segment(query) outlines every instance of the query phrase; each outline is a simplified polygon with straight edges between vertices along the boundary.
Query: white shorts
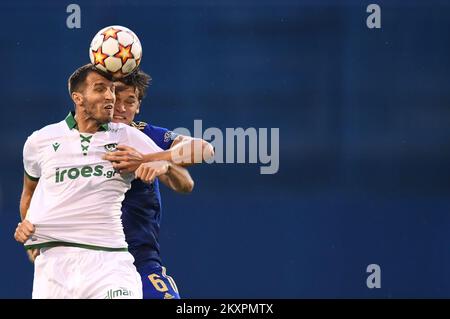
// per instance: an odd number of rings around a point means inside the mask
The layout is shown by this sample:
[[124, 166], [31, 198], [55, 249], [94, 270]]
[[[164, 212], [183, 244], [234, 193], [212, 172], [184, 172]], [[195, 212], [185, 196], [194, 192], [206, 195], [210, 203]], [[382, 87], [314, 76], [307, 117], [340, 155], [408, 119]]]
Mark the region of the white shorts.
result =
[[35, 268], [32, 299], [39, 299], [122, 299], [142, 299], [142, 285], [140, 276], [133, 263], [134, 259], [129, 252], [115, 252], [87, 249], [83, 248], [58, 246], [51, 248], [43, 248], [35, 261]]

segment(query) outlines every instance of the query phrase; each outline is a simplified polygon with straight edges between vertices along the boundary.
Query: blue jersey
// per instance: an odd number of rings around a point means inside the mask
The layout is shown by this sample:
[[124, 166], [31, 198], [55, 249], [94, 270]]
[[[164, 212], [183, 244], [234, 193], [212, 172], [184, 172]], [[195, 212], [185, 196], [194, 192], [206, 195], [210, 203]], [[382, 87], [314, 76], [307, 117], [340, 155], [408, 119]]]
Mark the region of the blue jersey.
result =
[[[131, 253], [135, 259], [136, 268], [147, 267], [161, 266], [159, 235], [161, 216], [161, 199], [159, 189], [159, 184], [157, 179], [151, 184], [145, 183], [137, 179], [132, 182], [130, 191], [128, 190], [122, 203], [122, 220], [125, 236]], [[134, 122], [130, 125], [140, 130], [152, 139], [158, 146], [164, 150], [169, 149], [177, 135], [165, 128], [153, 126], [143, 122]]]

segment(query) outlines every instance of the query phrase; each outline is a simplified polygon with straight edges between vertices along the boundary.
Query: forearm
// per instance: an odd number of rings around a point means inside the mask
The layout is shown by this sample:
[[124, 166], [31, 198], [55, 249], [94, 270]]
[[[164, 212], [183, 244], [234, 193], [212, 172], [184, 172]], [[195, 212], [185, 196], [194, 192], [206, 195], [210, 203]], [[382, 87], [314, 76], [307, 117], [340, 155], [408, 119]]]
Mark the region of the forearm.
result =
[[191, 177], [188, 171], [184, 168], [178, 165], [169, 162], [169, 167], [167, 172], [158, 178], [167, 186], [173, 190], [177, 192], [184, 193], [188, 193], [192, 191], [194, 186], [194, 182]]
[[166, 161], [171, 162], [171, 151], [169, 148], [169, 150], [153, 153], [143, 155], [143, 159], [142, 161], [143, 163], [155, 161]]
[[210, 160], [214, 155], [214, 150], [211, 144], [201, 139], [188, 138], [188, 139], [183, 140], [172, 147], [168, 150], [156, 153], [148, 154], [144, 155], [144, 162], [154, 161], [161, 160], [169, 161], [178, 165], [183, 166], [188, 166], [193, 164], [200, 163]]
[[29, 179], [26, 174], [24, 174], [23, 187], [23, 188], [20, 201], [20, 215], [22, 222], [26, 217], [26, 215], [30, 205], [32, 198], [33, 195], [38, 183], [37, 181]]
[[31, 202], [32, 194], [29, 193], [24, 191], [22, 194], [20, 202], [20, 216], [22, 221], [25, 219], [27, 212]]

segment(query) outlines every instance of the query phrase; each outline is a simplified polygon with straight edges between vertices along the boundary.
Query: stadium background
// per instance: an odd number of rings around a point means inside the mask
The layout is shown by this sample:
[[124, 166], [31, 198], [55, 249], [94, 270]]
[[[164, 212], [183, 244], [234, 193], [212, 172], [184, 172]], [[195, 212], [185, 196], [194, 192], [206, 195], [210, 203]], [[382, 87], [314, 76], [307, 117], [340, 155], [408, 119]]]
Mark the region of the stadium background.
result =
[[[233, 298], [450, 297], [450, 168], [450, 58], [450, 5], [445, 1], [228, 1], [76, 1], [81, 7], [81, 29], [67, 29], [66, 24], [68, 1], [44, 1], [3, 1], [0, 5], [1, 108], [0, 129], [2, 140], [0, 199], [0, 238], [2, 249], [0, 298], [30, 298], [33, 270], [22, 248], [12, 238], [19, 217], [18, 207], [22, 183], [22, 146], [27, 136], [44, 125], [62, 120], [72, 106], [66, 88], [66, 80], [75, 68], [88, 62], [88, 46], [94, 34], [102, 27], [113, 24], [125, 25], [137, 33], [143, 44], [142, 68], [153, 76], [154, 81], [139, 119], [170, 128], [186, 127], [192, 130], [194, 119], [203, 119], [203, 128], [280, 127], [280, 171], [274, 175], [260, 175], [257, 164], [215, 164], [192, 168], [191, 173], [196, 182], [194, 193], [188, 196], [176, 195], [163, 188], [162, 254], [169, 273], [173, 275], [184, 298]], [[366, 27], [366, 6], [374, 2], [382, 8], [382, 29], [372, 31]], [[381, 289], [371, 289], [366, 286], [366, 266], [373, 263], [381, 265]]]

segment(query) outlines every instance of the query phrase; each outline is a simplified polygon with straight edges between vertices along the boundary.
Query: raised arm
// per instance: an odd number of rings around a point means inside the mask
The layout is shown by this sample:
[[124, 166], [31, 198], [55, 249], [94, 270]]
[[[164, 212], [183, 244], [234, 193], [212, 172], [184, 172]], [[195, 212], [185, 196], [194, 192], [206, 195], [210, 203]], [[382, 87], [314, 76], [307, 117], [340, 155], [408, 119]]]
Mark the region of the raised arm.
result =
[[135, 176], [145, 182], [150, 183], [157, 177], [168, 187], [177, 192], [184, 193], [188, 193], [192, 191], [194, 183], [187, 169], [167, 161], [154, 161], [145, 163], [143, 160], [143, 155], [132, 147], [122, 145], [118, 147], [118, 151], [111, 154], [105, 155], [105, 159], [113, 158], [113, 167], [121, 172], [131, 172], [135, 171]]
[[170, 149], [162, 152], [147, 154], [144, 155], [144, 161], [147, 162], [159, 160], [165, 160], [183, 166], [188, 166], [204, 162], [210, 160], [214, 155], [214, 148], [210, 143], [202, 139], [189, 137], [191, 136], [179, 135], [174, 141]]
[[147, 154], [142, 154], [133, 149], [123, 145], [117, 146], [117, 151], [108, 153], [104, 157], [104, 159], [114, 162], [114, 168], [122, 172], [133, 172], [143, 163], [155, 161], [168, 161], [181, 166], [188, 166], [210, 160], [214, 155], [214, 149], [212, 145], [203, 139], [192, 138], [192, 137], [180, 135], [174, 141], [172, 145], [168, 150]]

